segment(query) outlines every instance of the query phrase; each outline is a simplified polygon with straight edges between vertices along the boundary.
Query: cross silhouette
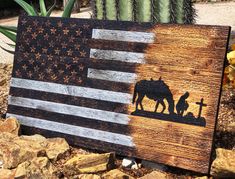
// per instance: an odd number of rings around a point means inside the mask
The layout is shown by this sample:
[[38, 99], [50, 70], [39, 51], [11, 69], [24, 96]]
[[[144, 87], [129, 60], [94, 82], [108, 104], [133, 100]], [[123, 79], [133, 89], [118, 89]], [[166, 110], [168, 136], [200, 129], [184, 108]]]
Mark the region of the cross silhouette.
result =
[[197, 102], [195, 103], [199, 105], [199, 109], [198, 118], [201, 118], [202, 108], [207, 106], [207, 105], [203, 103], [203, 99], [204, 100], [202, 97], [200, 102]]

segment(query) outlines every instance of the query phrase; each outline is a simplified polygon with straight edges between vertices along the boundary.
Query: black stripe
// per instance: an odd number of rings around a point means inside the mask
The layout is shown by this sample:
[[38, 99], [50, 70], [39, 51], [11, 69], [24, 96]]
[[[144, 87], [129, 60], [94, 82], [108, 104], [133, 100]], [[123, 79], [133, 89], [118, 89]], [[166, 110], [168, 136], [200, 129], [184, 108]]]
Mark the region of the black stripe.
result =
[[123, 104], [119, 103], [103, 101], [104, 100], [98, 100], [86, 98], [60, 94], [46, 92], [31, 90], [24, 89], [12, 87], [10, 89], [10, 93], [8, 93], [12, 96], [28, 98], [32, 99], [36, 99], [45, 101], [49, 101], [53, 102], [66, 104], [71, 105], [86, 107], [90, 108], [91, 107], [97, 109], [114, 112], [127, 114], [128, 112], [128, 105]]
[[8, 108], [7, 113], [8, 113], [30, 117], [32, 117], [42, 119], [49, 121], [60, 122], [58, 123], [68, 124], [76, 126], [78, 126], [105, 131], [122, 134], [127, 135], [129, 135], [129, 131], [127, 125], [118, 124], [107, 122], [86, 118], [74, 116], [72, 115], [62, 114], [51, 112], [45, 110], [35, 109], [26, 108], [12, 105], [8, 105]]
[[[149, 44], [145, 43], [130, 42], [118, 41], [120, 39], [114, 40], [110, 40], [90, 39], [86, 39], [76, 38], [73, 43], [68, 42], [68, 38], [64, 39], [62, 44], [65, 40], [67, 44], [66, 46], [66, 50], [63, 47], [61, 43], [62, 42], [58, 43], [54, 42], [53, 44], [54, 46], [55, 47], [51, 48], [47, 41], [43, 40], [31, 41], [30, 43], [23, 41], [19, 41], [19, 46], [25, 46], [23, 47], [25, 48], [20, 51], [25, 52], [31, 53], [31, 47], [35, 47], [37, 43], [39, 44], [40, 48], [37, 48], [35, 53], [47, 54], [56, 55], [54, 50], [58, 48], [59, 49], [61, 50], [60, 53], [61, 56], [68, 56], [67, 54], [67, 50], [71, 49], [72, 51], [73, 49], [73, 57], [80, 57], [80, 51], [84, 51], [87, 52], [86, 58], [87, 57], [89, 57], [89, 48], [93, 48], [107, 50], [126, 51], [131, 52], [135, 52], [144, 53]], [[79, 45], [79, 50], [78, 50], [76, 45]], [[47, 49], [47, 52], [43, 51], [43, 49]]]

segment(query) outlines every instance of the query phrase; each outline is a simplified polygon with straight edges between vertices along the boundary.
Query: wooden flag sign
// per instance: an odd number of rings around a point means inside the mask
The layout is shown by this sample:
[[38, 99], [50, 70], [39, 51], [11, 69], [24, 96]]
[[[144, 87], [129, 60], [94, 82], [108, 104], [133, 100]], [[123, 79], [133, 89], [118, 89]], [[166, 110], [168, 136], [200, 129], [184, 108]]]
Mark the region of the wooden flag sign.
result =
[[101, 21], [94, 20], [33, 17], [19, 17], [18, 34], [7, 116], [16, 116], [23, 125], [23, 132], [28, 134], [37, 132], [49, 136], [59, 136], [64, 137], [72, 144], [89, 148], [107, 151], [115, 151], [120, 154], [136, 157], [200, 172], [206, 173], [208, 172], [214, 132], [217, 116], [224, 62], [229, 31], [230, 27], [214, 26], [170, 25], [154, 25], [147, 23], [142, 24], [131, 22]]

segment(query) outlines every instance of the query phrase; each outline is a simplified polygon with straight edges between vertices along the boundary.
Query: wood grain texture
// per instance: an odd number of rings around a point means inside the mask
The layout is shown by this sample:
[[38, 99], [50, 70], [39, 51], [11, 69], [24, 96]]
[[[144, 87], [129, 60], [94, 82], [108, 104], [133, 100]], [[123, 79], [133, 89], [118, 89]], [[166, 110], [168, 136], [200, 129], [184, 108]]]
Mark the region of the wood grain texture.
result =
[[[16, 51], [13, 73], [13, 81], [10, 91], [11, 97], [7, 113], [22, 117], [23, 129], [23, 134], [40, 133], [50, 137], [57, 136], [65, 137], [70, 144], [88, 148], [109, 151], [114, 151], [121, 155], [132, 156], [203, 173], [208, 173], [214, 132], [217, 116], [224, 62], [230, 27], [220, 26], [153, 24], [145, 23], [106, 21], [79, 19], [44, 18], [40, 17], [21, 17], [19, 23]], [[101, 133], [102, 137], [92, 135], [83, 135], [88, 131], [95, 131], [94, 135]], [[32, 124], [35, 118], [43, 125]], [[56, 125], [56, 130], [45, 124]], [[72, 129], [73, 133], [62, 129]], [[104, 134], [113, 134], [108, 137]], [[121, 136], [119, 141], [116, 136]]]

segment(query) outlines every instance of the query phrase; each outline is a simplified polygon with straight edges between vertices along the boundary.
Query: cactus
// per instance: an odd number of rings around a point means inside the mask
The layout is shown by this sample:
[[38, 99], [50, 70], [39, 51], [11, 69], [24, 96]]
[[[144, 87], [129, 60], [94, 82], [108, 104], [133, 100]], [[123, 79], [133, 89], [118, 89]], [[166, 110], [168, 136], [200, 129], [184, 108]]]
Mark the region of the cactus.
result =
[[158, 23], [176, 23], [193, 24], [195, 16], [195, 11], [193, 7], [193, 4], [191, 0], [93, 0], [92, 6], [96, 8], [93, 8], [93, 17], [97, 19], [119, 20], [126, 21], [151, 22]]
[[141, 22], [150, 22], [151, 20], [151, 0], [136, 0], [136, 21]]
[[116, 4], [116, 0], [105, 0], [105, 5], [106, 15], [106, 19], [111, 20], [116, 20], [117, 18], [117, 13]]
[[133, 11], [133, 0], [119, 0], [118, 2], [119, 14], [118, 19], [122, 21], [132, 21], [134, 20]]

